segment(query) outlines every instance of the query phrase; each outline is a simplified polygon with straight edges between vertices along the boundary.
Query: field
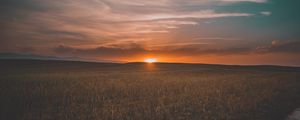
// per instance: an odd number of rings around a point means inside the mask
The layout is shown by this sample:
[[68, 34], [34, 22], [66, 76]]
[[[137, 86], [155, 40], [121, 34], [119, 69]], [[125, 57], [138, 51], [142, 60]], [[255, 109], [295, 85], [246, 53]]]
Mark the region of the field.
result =
[[234, 66], [214, 65], [196, 64], [138, 63], [119, 64], [113, 63], [98, 63], [76, 62], [52, 61], [24, 60], [0, 60], [0, 119], [3, 120], [283, 120], [293, 111], [300, 106], [300, 68], [269, 66]]

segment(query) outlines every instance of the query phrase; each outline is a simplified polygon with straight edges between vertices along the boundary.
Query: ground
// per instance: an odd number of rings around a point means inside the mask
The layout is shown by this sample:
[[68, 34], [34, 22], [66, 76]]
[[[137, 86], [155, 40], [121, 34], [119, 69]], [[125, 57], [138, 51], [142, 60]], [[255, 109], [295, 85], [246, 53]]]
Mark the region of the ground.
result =
[[0, 60], [0, 119], [3, 120], [116, 120], [280, 120], [284, 119], [297, 108], [300, 106], [300, 68], [290, 67], [268, 66], [234, 66], [194, 64], [146, 63], [129, 63], [125, 64], [109, 63], [96, 63], [78, 62], [35, 60]]

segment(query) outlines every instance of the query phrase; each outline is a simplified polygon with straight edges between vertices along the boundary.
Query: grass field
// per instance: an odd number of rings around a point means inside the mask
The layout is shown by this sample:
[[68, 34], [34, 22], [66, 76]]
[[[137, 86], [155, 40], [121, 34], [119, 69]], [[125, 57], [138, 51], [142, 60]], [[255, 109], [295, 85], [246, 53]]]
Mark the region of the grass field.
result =
[[197, 64], [175, 64], [157, 63], [153, 64], [139, 63], [118, 64], [108, 63], [96, 63], [49, 61], [20, 60], [0, 60], [0, 119], [3, 120], [282, 120], [295, 109], [300, 106], [300, 68], [268, 66], [229, 66]]

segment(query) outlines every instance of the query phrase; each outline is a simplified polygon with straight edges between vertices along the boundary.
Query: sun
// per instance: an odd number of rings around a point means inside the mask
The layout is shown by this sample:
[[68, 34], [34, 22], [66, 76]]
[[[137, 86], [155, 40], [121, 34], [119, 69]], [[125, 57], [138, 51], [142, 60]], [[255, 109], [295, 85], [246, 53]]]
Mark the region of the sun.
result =
[[149, 63], [154, 63], [158, 61], [154, 58], [146, 58], [144, 61], [144, 62]]

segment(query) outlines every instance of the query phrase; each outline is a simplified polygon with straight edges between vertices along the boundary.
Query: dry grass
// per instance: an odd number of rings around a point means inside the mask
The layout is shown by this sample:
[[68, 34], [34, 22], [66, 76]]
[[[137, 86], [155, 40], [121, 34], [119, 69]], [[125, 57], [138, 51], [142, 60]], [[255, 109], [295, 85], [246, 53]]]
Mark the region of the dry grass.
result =
[[110, 64], [50, 62], [24, 61], [1, 61], [2, 63], [0, 82], [0, 119], [3, 120], [110, 120], [279, 120], [285, 117], [300, 104], [300, 73], [298, 68], [256, 67], [220, 66], [208, 65], [172, 64]]

